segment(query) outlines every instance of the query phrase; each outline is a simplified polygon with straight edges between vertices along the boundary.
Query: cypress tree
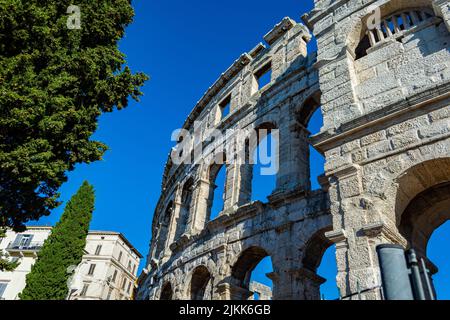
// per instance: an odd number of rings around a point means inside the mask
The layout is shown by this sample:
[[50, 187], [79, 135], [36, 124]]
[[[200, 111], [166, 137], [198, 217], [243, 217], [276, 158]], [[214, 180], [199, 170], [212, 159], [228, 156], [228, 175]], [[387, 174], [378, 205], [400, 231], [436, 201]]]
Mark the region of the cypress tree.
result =
[[51, 234], [45, 242], [31, 271], [26, 278], [26, 287], [20, 295], [21, 300], [64, 300], [68, 294], [68, 288], [67, 281], [70, 275], [67, 271], [68, 267], [79, 264], [82, 258], [94, 206], [94, 189], [88, 182], [84, 182], [76, 194], [70, 200], [67, 204], [60, 220], [53, 229]]

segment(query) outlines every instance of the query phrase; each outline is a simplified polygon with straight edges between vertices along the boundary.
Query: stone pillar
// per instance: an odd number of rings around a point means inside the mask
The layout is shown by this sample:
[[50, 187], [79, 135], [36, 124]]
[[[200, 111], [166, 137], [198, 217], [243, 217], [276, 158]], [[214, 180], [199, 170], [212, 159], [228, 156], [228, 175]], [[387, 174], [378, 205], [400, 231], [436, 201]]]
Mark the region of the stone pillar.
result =
[[300, 189], [309, 190], [311, 187], [309, 165], [309, 143], [308, 138], [310, 134], [305, 128], [297, 124], [289, 124], [288, 120], [281, 123], [287, 123], [280, 128], [279, 159], [279, 165], [280, 163], [279, 173], [277, 177], [277, 191]]
[[363, 291], [360, 297], [364, 300], [376, 300], [381, 299], [380, 291], [381, 279], [376, 250], [376, 246], [383, 243], [397, 243], [407, 245], [398, 233], [383, 222], [382, 214], [369, 205], [370, 201], [362, 194], [362, 184], [359, 166], [350, 166], [334, 173], [330, 180], [330, 187], [329, 192], [334, 230], [326, 233], [327, 238], [336, 244], [336, 256], [338, 269], [337, 282], [342, 298], [354, 300], [358, 298], [358, 290]]
[[192, 200], [193, 202], [187, 228], [189, 234], [193, 235], [197, 234], [203, 230], [205, 226], [206, 221], [208, 212], [208, 208], [210, 207], [209, 201], [210, 189], [210, 182], [201, 178], [194, 183], [193, 199]]
[[359, 117], [363, 114], [361, 105], [358, 100], [354, 90], [357, 84], [356, 74], [354, 70], [354, 59], [345, 46], [341, 47], [333, 47], [333, 50], [327, 50], [331, 48], [321, 48], [318, 40], [319, 50], [318, 61], [315, 66], [319, 71], [319, 78], [321, 93], [322, 91], [321, 99], [323, 119], [324, 125], [321, 131], [332, 130], [338, 128], [344, 123]]
[[177, 233], [178, 229], [180, 228], [179, 224], [181, 219], [180, 215], [181, 213], [182, 203], [177, 200], [179, 199], [176, 195], [176, 200], [174, 200], [173, 205], [173, 211], [169, 228], [168, 233], [167, 241], [165, 247], [169, 248], [172, 243], [177, 240], [176, 236], [180, 236]]
[[320, 287], [326, 280], [315, 273], [305, 268], [294, 268], [292, 269], [284, 270], [278, 278], [278, 285], [274, 285], [274, 300], [320, 300]]
[[245, 288], [243, 288], [227, 282], [223, 282], [219, 284], [218, 284], [216, 289], [220, 300], [249, 300], [249, 299], [253, 293], [249, 290]]
[[239, 205], [239, 201], [240, 179], [240, 165], [234, 163], [226, 165], [226, 178], [224, 192], [224, 212], [230, 209], [234, 209], [235, 207]]
[[249, 164], [244, 164], [238, 166], [239, 175], [238, 176], [239, 185], [236, 191], [237, 193], [237, 206], [241, 206], [251, 202], [252, 194], [252, 189], [253, 169], [253, 165]]

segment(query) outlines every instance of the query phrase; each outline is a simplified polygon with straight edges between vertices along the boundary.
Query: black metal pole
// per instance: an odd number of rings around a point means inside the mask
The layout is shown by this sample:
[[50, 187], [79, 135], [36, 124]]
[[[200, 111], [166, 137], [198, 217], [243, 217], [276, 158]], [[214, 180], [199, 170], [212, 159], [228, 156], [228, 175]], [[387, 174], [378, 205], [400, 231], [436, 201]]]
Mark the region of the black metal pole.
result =
[[426, 300], [420, 273], [419, 265], [415, 251], [415, 250], [411, 249], [408, 254], [408, 258], [411, 269], [413, 288], [414, 293], [417, 300]]
[[435, 298], [432, 286], [431, 287], [431, 282], [429, 274], [429, 271], [426, 266], [425, 262], [423, 258], [421, 258], [421, 263], [424, 274], [425, 281], [427, 289], [429, 294], [430, 300], [435, 300]]

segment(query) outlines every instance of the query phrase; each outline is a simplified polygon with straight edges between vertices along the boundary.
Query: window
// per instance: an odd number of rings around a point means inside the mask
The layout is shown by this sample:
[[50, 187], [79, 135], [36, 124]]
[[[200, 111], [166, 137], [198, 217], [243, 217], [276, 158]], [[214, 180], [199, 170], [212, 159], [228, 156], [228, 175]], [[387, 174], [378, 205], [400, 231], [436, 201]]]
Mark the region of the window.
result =
[[122, 282], [122, 284], [121, 289], [124, 290], [126, 286], [127, 280], [124, 278]]
[[262, 89], [265, 86], [271, 82], [272, 73], [272, 69], [270, 61], [255, 73], [255, 77], [257, 81], [258, 86], [258, 90]]
[[128, 263], [127, 270], [131, 272], [131, 259]]
[[406, 31], [421, 25], [425, 22], [430, 21], [434, 16], [431, 10], [425, 8], [421, 10], [416, 9], [399, 12], [382, 19], [380, 24], [371, 30], [367, 30], [364, 36], [355, 50], [355, 58], [359, 59], [367, 55], [369, 49], [383, 42], [387, 39], [395, 39], [404, 35]]
[[109, 288], [108, 293], [106, 299], [107, 300], [111, 300], [112, 295], [113, 291], [113, 288]]
[[102, 247], [102, 245], [97, 245], [97, 247], [95, 251], [95, 255], [100, 255]]
[[115, 283], [116, 281], [117, 276], [118, 272], [119, 271], [115, 270], [114, 271], [112, 279], [112, 282]]
[[95, 270], [96, 265], [95, 264], [91, 264], [89, 268], [88, 275], [93, 275]]
[[219, 105], [221, 114], [221, 119], [223, 119], [227, 117], [229, 115], [231, 107], [231, 95], [230, 95], [224, 99]]
[[135, 274], [136, 272], [136, 265], [133, 265], [133, 269], [132, 273]]
[[82, 290], [80, 294], [80, 296], [86, 296], [89, 286], [89, 284], [84, 284]]
[[131, 282], [128, 283], [127, 293], [130, 294], [131, 288]]
[[24, 248], [28, 247], [31, 243], [33, 236], [34, 235], [26, 234], [18, 234], [14, 243], [14, 247]]
[[118, 261], [121, 262], [123, 253], [122, 252], [121, 250], [118, 257]]
[[4, 292], [5, 292], [8, 285], [8, 282], [4, 281], [0, 281], [0, 298], [3, 298]]

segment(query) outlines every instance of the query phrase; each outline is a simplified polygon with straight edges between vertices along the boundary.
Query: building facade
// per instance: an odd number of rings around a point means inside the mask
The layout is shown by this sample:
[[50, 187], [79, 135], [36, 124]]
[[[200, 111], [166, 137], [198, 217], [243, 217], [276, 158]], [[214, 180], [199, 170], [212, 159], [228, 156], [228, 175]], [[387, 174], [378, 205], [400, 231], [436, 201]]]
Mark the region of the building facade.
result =
[[[140, 254], [121, 233], [102, 231], [90, 231], [87, 237], [85, 251], [80, 264], [67, 269], [71, 276], [68, 282], [69, 292], [68, 299], [73, 300], [129, 300], [133, 298], [133, 292], [137, 277], [137, 272], [141, 258]], [[25, 288], [27, 275], [38, 257], [38, 253], [45, 241], [51, 233], [52, 227], [28, 227], [26, 231], [18, 234], [10, 230], [7, 231], [6, 237], [1, 240], [0, 248], [9, 255], [10, 259], [20, 262], [18, 268], [11, 272], [0, 272], [0, 298], [7, 300], [19, 299], [18, 295]]]
[[[270, 256], [272, 260], [273, 299], [320, 299], [320, 286], [324, 280], [316, 273], [324, 252], [332, 245], [336, 245], [337, 281], [342, 299], [354, 299], [359, 290], [363, 299], [380, 299], [380, 277], [375, 247], [379, 244], [392, 243], [416, 249], [433, 274], [437, 269], [427, 256], [426, 247], [432, 232], [450, 218], [450, 8], [447, 0], [314, 0], [315, 8], [303, 17], [304, 25], [287, 17], [264, 37], [265, 42], [242, 56], [212, 85], [194, 108], [183, 126], [186, 131], [203, 137], [202, 163], [176, 165], [170, 156], [164, 171], [161, 196], [156, 208], [152, 226], [153, 236], [137, 295], [139, 299], [249, 299], [252, 295], [249, 274], [262, 258]], [[251, 201], [252, 165], [227, 163], [223, 210], [217, 219], [210, 219], [216, 177], [219, 167], [215, 161], [231, 141], [209, 137], [211, 128], [223, 132], [230, 128], [279, 130], [279, 170], [276, 177], [276, 187], [266, 202]], [[311, 190], [309, 152], [310, 145], [326, 158], [325, 175], [319, 178], [321, 189]], [[313, 113], [320, 108], [324, 122], [319, 134], [312, 136], [306, 129]], [[307, 53], [307, 44], [312, 38], [311, 32], [316, 37], [318, 53]], [[270, 71], [270, 83], [260, 87], [259, 79]]]

